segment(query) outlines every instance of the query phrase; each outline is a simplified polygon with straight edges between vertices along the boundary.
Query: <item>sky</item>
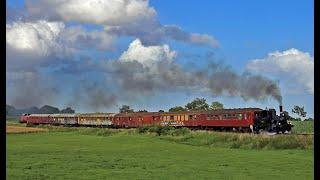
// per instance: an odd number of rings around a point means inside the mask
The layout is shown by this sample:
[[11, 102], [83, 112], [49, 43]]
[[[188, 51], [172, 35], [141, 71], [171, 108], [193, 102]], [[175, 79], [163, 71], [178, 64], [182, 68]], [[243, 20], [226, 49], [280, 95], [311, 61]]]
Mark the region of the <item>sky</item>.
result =
[[80, 112], [95, 112], [99, 111], [116, 112], [122, 104], [127, 104], [136, 110], [145, 109], [150, 111], [167, 110], [173, 106], [184, 105], [197, 97], [206, 98], [208, 103], [219, 100], [228, 108], [253, 107], [278, 109], [280, 101], [289, 113], [294, 105], [304, 106], [308, 117], [314, 117], [314, 27], [313, 22], [314, 2], [309, 0], [281, 1], [270, 0], [266, 1], [213, 1], [207, 0], [197, 1], [139, 0], [113, 0], [105, 1], [93, 0], [89, 1], [71, 0], [50, 1], [46, 0], [7, 0], [6, 46], [7, 80], [7, 104], [19, 107], [41, 106], [48, 104], [62, 108], [70, 106]]

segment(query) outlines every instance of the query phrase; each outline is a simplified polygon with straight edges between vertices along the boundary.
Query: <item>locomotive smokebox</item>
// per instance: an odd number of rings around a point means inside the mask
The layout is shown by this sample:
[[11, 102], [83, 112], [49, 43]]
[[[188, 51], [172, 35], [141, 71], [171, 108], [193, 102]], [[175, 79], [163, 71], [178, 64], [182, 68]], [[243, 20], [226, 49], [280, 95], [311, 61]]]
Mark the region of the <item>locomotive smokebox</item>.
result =
[[280, 113], [284, 112], [283, 111], [283, 106], [281, 104], [279, 107]]

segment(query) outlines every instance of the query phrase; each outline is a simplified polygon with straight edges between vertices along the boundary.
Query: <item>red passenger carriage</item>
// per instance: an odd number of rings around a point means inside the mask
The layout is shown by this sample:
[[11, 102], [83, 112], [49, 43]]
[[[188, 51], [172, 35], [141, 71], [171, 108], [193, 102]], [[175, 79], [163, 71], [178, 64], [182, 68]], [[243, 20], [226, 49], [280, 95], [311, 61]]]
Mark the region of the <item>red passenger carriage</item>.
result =
[[25, 114], [20, 118], [20, 122], [24, 123], [41, 124], [52, 124], [54, 123], [54, 119], [52, 115], [53, 114]]
[[290, 119], [286, 115], [280, 108], [280, 116], [277, 116], [275, 109], [264, 110], [257, 108], [241, 108], [239, 109], [227, 109], [204, 111], [194, 111], [172, 112], [147, 112], [125, 113], [101, 113], [67, 114], [26, 114], [22, 116], [20, 122], [24, 123], [43, 124], [81, 125], [90, 126], [102, 126], [125, 127], [136, 127], [150, 125], [163, 125], [178, 127], [217, 129], [249, 130], [258, 132], [261, 130], [289, 132], [293, 126], [286, 120]]

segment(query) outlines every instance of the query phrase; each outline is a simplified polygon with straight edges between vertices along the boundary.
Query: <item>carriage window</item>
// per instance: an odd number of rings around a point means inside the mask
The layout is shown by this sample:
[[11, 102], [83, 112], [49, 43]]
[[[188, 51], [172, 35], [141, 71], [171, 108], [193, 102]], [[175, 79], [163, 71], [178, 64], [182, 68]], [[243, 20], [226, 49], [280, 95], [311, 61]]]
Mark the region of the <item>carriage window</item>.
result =
[[224, 114], [224, 119], [231, 119], [235, 116], [233, 114]]
[[242, 114], [238, 114], [238, 119], [240, 120], [244, 119], [243, 118]]
[[185, 120], [183, 114], [181, 117], [182, 122], [183, 121]]
[[174, 116], [170, 116], [170, 120], [174, 120]]
[[193, 120], [193, 116], [191, 115], [189, 115], [189, 120]]

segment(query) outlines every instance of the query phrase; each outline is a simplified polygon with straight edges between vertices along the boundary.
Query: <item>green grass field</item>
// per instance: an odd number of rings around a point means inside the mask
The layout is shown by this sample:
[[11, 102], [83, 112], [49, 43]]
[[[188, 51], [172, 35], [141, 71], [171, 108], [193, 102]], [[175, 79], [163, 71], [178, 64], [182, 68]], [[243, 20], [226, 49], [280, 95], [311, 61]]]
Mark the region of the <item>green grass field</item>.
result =
[[313, 133], [314, 131], [314, 122], [312, 121], [291, 121], [291, 122], [294, 126], [292, 130], [292, 133]]
[[[281, 150], [234, 148], [212, 143], [211, 145], [192, 142], [200, 141], [202, 136], [196, 134], [194, 139], [186, 142], [178, 139], [189, 136], [191, 134], [180, 136], [158, 136], [150, 134], [140, 134], [132, 130], [125, 131], [114, 130], [110, 131], [106, 130], [89, 129], [79, 130], [62, 128], [58, 131], [54, 130], [32, 134], [7, 134], [7, 179], [300, 179], [313, 179], [313, 149], [299, 149]], [[218, 135], [208, 135], [212, 140]]]

